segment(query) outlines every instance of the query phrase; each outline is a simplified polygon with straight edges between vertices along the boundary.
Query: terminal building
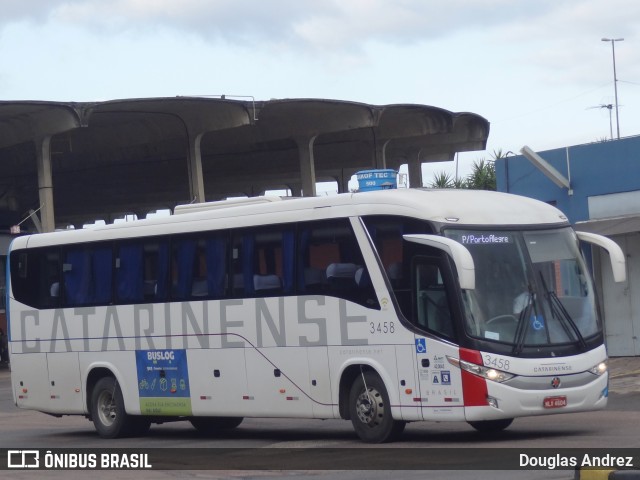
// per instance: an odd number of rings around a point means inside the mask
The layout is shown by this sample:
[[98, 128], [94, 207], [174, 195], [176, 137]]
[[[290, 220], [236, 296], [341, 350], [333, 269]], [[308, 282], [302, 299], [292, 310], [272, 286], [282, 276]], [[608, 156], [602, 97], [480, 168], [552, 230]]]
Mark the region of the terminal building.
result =
[[315, 196], [317, 181], [335, 181], [339, 192], [348, 191], [348, 181], [356, 171], [373, 168], [397, 168], [407, 163], [411, 185], [422, 186], [420, 165], [425, 162], [452, 160], [456, 152], [485, 149], [490, 124], [483, 118], [471, 113], [455, 113], [425, 105], [394, 105], [378, 106], [342, 101], [302, 99], [274, 100], [264, 102], [215, 98], [176, 97], [109, 101], [100, 103], [0, 102], [0, 209], [23, 213], [38, 210], [43, 232], [100, 218], [108, 221], [124, 214], [143, 215], [147, 212], [186, 203], [217, 200], [233, 196], [256, 196], [269, 189], [289, 189], [294, 196]]

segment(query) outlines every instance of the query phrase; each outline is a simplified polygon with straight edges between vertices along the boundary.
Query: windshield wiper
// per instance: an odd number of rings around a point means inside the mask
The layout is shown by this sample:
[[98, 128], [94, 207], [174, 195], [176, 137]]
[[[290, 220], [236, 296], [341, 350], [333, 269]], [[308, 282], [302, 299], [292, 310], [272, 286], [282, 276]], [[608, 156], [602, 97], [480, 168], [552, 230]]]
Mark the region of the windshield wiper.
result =
[[534, 294], [530, 287], [526, 303], [526, 304], [519, 314], [518, 323], [514, 337], [515, 343], [511, 354], [518, 355], [522, 352], [528, 329], [526, 319], [527, 319], [534, 303]]
[[[543, 275], [542, 272], [539, 272], [542, 284], [547, 297], [548, 303], [554, 318], [558, 319], [568, 337], [572, 331], [583, 350], [587, 350], [587, 344], [577, 325], [560, 300], [554, 290], [549, 290]], [[571, 329], [567, 328], [567, 324]]]

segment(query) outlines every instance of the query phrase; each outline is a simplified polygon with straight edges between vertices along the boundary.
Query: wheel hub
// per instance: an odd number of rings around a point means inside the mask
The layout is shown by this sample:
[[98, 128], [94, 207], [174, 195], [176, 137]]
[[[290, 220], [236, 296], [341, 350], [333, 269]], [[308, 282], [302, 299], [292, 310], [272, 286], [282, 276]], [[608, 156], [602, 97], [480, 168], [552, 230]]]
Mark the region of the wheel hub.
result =
[[378, 423], [378, 419], [384, 417], [384, 405], [381, 401], [381, 394], [374, 389], [371, 388], [362, 392], [357, 399], [356, 408], [356, 412], [358, 417], [361, 422], [370, 426], [374, 426]]
[[114, 422], [116, 418], [116, 414], [115, 403], [112, 395], [105, 392], [101, 396], [99, 400], [99, 413], [102, 423], [106, 425], [110, 425]]

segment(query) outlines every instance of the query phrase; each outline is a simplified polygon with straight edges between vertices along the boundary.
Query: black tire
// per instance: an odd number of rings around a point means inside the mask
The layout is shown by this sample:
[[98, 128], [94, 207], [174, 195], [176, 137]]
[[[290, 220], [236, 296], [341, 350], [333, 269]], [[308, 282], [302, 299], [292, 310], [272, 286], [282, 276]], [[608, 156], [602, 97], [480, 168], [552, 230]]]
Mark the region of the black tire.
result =
[[354, 429], [361, 440], [367, 443], [383, 443], [392, 441], [398, 438], [404, 430], [406, 422], [394, 420], [391, 413], [389, 397], [383, 381], [376, 373], [370, 371], [357, 376], [352, 385], [349, 397], [349, 412]]
[[513, 418], [506, 419], [494, 420], [478, 421], [468, 422], [473, 428], [480, 432], [485, 433], [495, 433], [503, 431], [511, 425], [513, 421]]
[[118, 438], [128, 436], [136, 432], [137, 427], [142, 427], [144, 424], [142, 417], [134, 417], [130, 416], [126, 413], [122, 393], [118, 383], [114, 377], [103, 377], [98, 381], [93, 389], [91, 396], [91, 416], [96, 430], [102, 438]]
[[238, 427], [244, 419], [243, 417], [191, 417], [190, 421], [194, 428], [199, 432], [205, 434], [210, 434], [220, 430], [229, 430]]

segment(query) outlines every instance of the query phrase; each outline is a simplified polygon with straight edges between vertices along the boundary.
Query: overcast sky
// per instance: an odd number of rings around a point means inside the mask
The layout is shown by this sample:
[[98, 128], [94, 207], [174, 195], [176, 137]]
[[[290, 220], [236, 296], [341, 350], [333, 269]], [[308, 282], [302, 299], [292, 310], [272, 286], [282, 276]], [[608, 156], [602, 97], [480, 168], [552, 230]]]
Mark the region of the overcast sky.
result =
[[[615, 43], [621, 137], [640, 134], [640, 6], [639, 0], [115, 0], [0, 0], [0, 100], [88, 101], [179, 95], [241, 95], [263, 100], [275, 98], [327, 98], [378, 104], [409, 103], [432, 105], [456, 112], [469, 111], [487, 118], [492, 126], [486, 151], [463, 155], [460, 169], [464, 173], [475, 158], [490, 157], [494, 150], [518, 152], [525, 143], [536, 151], [602, 140], [610, 136], [610, 111], [616, 136], [615, 109], [605, 108], [615, 103], [611, 43], [601, 42], [602, 37], [625, 39]], [[453, 171], [453, 164], [440, 164], [426, 171], [427, 184], [433, 171]]]

